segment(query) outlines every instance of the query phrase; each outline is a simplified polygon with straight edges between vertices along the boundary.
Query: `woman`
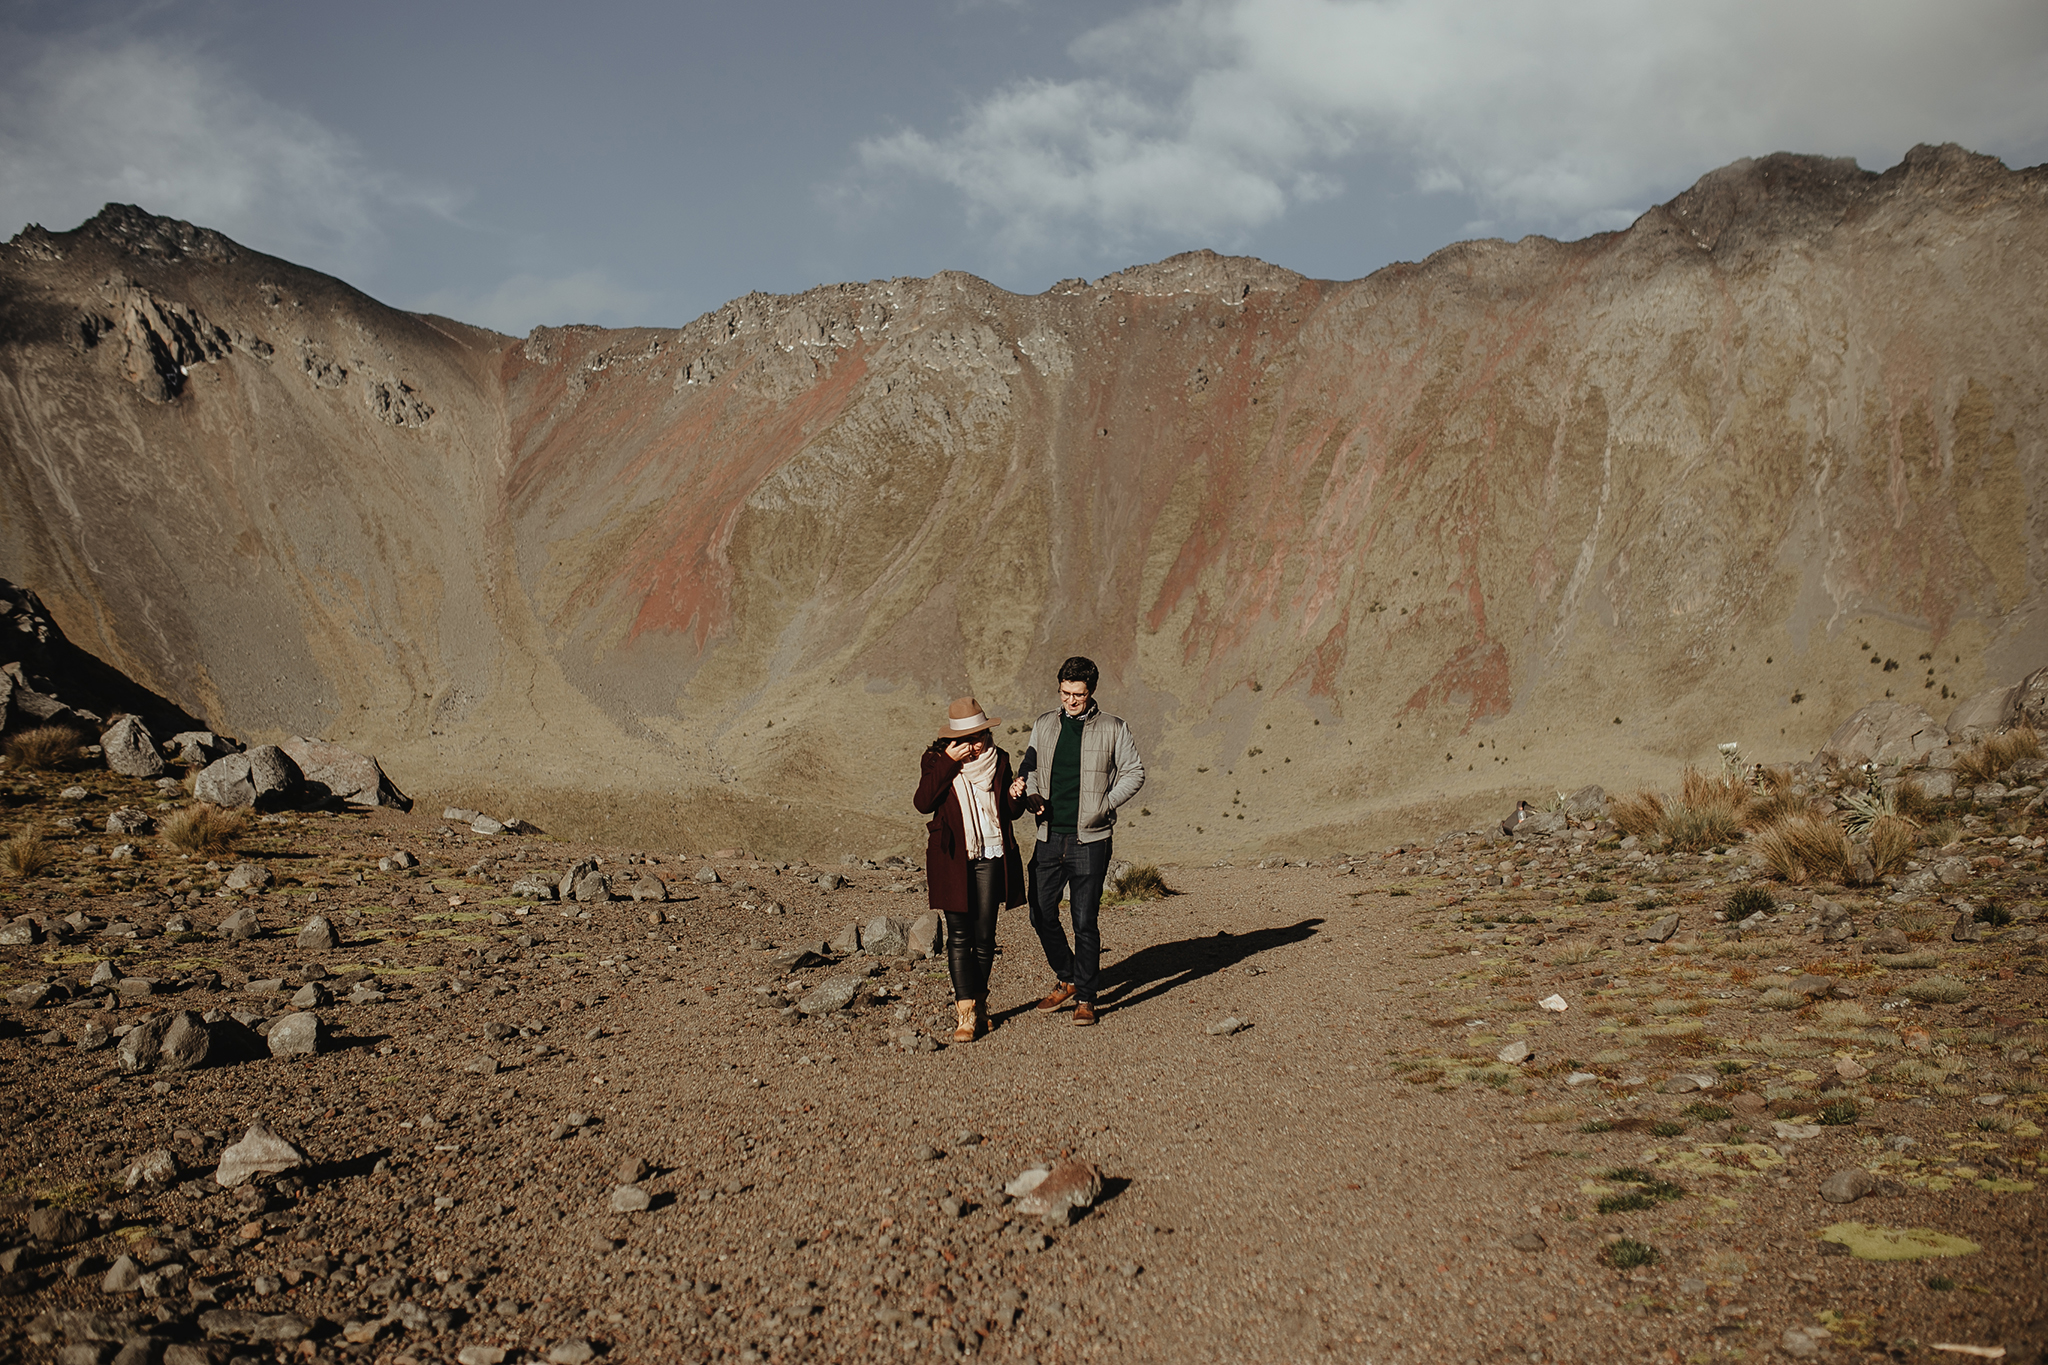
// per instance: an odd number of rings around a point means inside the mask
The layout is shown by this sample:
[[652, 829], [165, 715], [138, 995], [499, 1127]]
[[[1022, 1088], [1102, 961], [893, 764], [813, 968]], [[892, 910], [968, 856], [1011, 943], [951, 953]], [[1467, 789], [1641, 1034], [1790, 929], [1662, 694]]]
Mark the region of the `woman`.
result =
[[1023, 779], [1011, 779], [1009, 756], [994, 744], [990, 730], [1001, 721], [986, 716], [976, 699], [968, 697], [954, 701], [939, 735], [922, 755], [922, 774], [912, 803], [919, 812], [930, 815], [927, 860], [929, 905], [945, 914], [948, 964], [956, 1005], [955, 1042], [968, 1043], [987, 1030], [987, 988], [993, 964], [998, 909], [1023, 903], [1025, 892], [1022, 862], [1009, 824], [1023, 811]]

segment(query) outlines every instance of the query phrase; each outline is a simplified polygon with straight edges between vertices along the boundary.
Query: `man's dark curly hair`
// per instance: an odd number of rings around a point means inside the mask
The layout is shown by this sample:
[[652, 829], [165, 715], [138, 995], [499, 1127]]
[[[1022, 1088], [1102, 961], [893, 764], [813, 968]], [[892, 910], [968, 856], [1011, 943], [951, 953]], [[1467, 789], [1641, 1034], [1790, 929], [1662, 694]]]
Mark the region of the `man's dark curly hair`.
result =
[[1099, 679], [1099, 671], [1096, 664], [1091, 659], [1081, 656], [1074, 656], [1067, 659], [1061, 666], [1058, 673], [1058, 681], [1063, 682], [1078, 681], [1086, 684], [1091, 694], [1097, 690]]

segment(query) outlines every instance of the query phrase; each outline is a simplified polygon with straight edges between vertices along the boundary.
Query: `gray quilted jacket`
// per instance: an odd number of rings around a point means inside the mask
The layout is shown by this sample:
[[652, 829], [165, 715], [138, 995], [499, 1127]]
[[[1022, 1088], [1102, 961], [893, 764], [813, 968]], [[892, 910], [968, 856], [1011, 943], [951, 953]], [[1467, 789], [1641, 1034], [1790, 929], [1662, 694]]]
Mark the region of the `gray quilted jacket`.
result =
[[[1143, 766], [1130, 728], [1121, 718], [1104, 713], [1092, 705], [1084, 720], [1081, 745], [1077, 837], [1082, 842], [1094, 842], [1111, 837], [1117, 817], [1117, 808], [1137, 794], [1144, 782]], [[1027, 779], [1026, 797], [1049, 797], [1050, 768], [1059, 739], [1059, 708], [1040, 715], [1031, 731], [1030, 749], [1035, 751], [1035, 761]], [[1041, 806], [1037, 813], [1037, 838], [1047, 838], [1049, 806]]]

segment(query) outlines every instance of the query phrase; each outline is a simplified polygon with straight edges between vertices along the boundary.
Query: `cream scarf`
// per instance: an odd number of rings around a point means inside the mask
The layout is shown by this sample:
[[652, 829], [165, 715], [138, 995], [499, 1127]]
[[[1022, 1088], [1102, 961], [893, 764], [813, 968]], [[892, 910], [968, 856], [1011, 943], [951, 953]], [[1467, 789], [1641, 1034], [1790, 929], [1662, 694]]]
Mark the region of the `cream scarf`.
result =
[[966, 837], [966, 856], [971, 859], [1000, 858], [1004, 853], [999, 815], [993, 786], [998, 750], [992, 745], [978, 758], [964, 764], [954, 780], [955, 793], [961, 807]]

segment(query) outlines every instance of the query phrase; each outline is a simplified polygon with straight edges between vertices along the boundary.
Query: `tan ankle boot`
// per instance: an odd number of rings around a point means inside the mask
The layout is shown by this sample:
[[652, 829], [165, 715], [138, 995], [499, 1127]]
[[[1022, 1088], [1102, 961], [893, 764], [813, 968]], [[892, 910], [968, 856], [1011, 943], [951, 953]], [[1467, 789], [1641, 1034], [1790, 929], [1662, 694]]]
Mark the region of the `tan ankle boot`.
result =
[[957, 1027], [953, 1037], [953, 1042], [962, 1043], [974, 1041], [976, 1034], [976, 1002], [972, 1000], [961, 1000], [956, 1002]]

